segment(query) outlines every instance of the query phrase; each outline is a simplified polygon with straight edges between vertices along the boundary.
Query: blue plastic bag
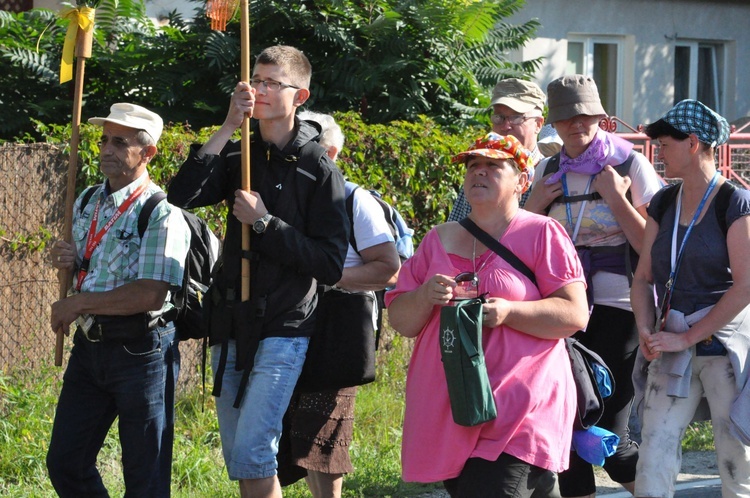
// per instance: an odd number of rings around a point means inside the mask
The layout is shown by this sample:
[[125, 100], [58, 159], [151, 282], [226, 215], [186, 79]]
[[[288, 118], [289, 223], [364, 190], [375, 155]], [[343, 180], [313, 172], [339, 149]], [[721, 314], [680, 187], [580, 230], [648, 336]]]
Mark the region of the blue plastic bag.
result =
[[609, 431], [596, 426], [592, 426], [586, 430], [575, 430], [573, 433], [573, 448], [580, 457], [589, 463], [600, 466], [604, 465], [606, 457], [612, 456], [616, 452], [619, 441], [619, 437], [615, 434]]
[[613, 388], [610, 376], [608, 370], [597, 362], [592, 362], [591, 365], [592, 369], [593, 369], [599, 391], [603, 399], [610, 397], [613, 393]]

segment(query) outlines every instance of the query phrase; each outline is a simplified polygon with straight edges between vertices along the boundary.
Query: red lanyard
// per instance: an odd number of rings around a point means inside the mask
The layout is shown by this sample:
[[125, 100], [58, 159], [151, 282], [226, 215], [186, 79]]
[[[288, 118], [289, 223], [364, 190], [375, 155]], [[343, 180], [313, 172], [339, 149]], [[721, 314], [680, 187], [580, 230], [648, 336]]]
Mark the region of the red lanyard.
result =
[[79, 271], [77, 279], [76, 290], [80, 292], [82, 284], [88, 272], [91, 256], [107, 232], [119, 218], [134, 202], [145, 190], [150, 185], [150, 180], [146, 179], [119, 207], [110, 220], [97, 233], [96, 230], [100, 206], [100, 199], [97, 200], [87, 238], [84, 256]]

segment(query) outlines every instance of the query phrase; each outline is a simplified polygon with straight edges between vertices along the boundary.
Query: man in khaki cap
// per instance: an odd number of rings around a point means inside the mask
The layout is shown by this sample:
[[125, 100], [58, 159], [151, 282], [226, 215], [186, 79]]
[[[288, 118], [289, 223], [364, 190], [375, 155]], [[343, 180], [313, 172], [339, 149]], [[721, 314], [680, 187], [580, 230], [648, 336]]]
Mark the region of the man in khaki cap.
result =
[[[540, 87], [535, 83], [515, 78], [511, 78], [498, 81], [493, 90], [491, 104], [494, 113], [491, 115], [492, 131], [501, 135], [511, 135], [518, 139], [527, 150], [531, 151], [532, 165], [538, 164], [544, 157], [539, 150], [537, 143], [537, 138], [544, 124], [543, 110], [546, 98]], [[467, 216], [471, 209], [461, 188], [458, 197], [449, 216], [448, 221], [457, 221]], [[526, 193], [521, 200], [521, 207], [525, 201]]]
[[163, 201], [154, 205], [142, 234], [139, 228], [139, 216], [145, 204], [161, 189], [150, 181], [146, 167], [157, 152], [156, 144], [162, 131], [162, 118], [137, 104], [119, 103], [112, 105], [108, 117], [90, 118], [89, 122], [102, 126], [100, 149], [100, 168], [106, 179], [104, 183], [86, 189], [74, 203], [73, 244], [57, 241], [49, 253], [54, 268], [74, 271], [73, 288], [67, 297], [53, 303], [51, 313], [51, 330], [68, 333], [71, 323], [76, 325], [75, 335], [59, 398], [46, 462], [52, 484], [60, 497], [109, 496], [95, 462], [112, 423], [118, 419], [123, 471], [126, 496], [169, 497], [174, 418], [174, 393], [179, 363], [179, 355], [173, 322], [164, 323], [159, 315], [172, 307], [168, 295], [181, 287], [190, 233], [180, 210]]

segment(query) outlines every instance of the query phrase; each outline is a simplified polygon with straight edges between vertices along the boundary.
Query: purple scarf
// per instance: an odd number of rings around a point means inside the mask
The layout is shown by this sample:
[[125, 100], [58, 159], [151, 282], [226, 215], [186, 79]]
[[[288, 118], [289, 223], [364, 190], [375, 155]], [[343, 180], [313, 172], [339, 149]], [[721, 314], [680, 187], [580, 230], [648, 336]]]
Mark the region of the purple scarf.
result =
[[563, 146], [560, 155], [560, 168], [544, 182], [549, 185], [558, 182], [565, 173], [570, 172], [586, 175], [595, 175], [602, 171], [606, 165], [617, 166], [626, 160], [633, 148], [633, 144], [615, 135], [599, 129], [586, 150], [576, 158], [567, 157], [565, 146]]

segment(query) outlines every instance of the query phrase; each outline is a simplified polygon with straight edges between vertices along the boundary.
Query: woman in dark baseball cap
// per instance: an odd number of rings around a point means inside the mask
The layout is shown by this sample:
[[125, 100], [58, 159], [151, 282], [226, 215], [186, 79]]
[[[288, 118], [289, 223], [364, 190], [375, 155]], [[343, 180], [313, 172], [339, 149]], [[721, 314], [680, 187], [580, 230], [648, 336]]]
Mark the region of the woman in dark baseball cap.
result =
[[657, 193], [650, 204], [641, 257], [634, 279], [631, 296], [639, 333], [640, 347], [634, 376], [637, 406], [641, 407], [642, 435], [635, 490], [635, 496], [672, 496], [680, 465], [681, 439], [699, 404], [705, 399], [709, 406], [723, 496], [750, 496], [750, 386], [747, 360], [750, 355], [750, 269], [747, 251], [750, 234], [750, 192], [732, 186], [716, 169], [716, 147], [728, 141], [729, 125], [722, 116], [697, 100], [683, 100], [645, 130], [646, 134], [659, 143], [659, 158], [665, 165], [665, 177], [683, 179]]

